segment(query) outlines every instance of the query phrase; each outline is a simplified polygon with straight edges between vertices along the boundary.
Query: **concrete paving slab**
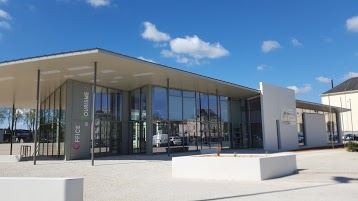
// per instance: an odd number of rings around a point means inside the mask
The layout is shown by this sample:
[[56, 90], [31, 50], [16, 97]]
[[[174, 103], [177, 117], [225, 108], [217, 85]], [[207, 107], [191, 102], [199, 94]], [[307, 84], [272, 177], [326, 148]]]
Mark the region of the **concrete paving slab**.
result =
[[[343, 149], [331, 149], [321, 150], [296, 152], [297, 156], [297, 166], [300, 170], [298, 174], [271, 180], [256, 182], [216, 181], [192, 179], [176, 179], [171, 177], [171, 158], [164, 154], [151, 156], [147, 155], [136, 155], [98, 158], [92, 168], [90, 160], [66, 161], [50, 160], [38, 161], [38, 165], [34, 166], [31, 160], [18, 163], [10, 163], [0, 164], [0, 176], [5, 177], [15, 176], [24, 177], [40, 176], [49, 177], [84, 177], [84, 200], [167, 200], [244, 200], [257, 201], [261, 200], [270, 201], [284, 200], [297, 201], [307, 200], [318, 201], [337, 200], [356, 201], [358, 197], [358, 152], [348, 152]], [[188, 153], [177, 153], [170, 156], [186, 155]]]

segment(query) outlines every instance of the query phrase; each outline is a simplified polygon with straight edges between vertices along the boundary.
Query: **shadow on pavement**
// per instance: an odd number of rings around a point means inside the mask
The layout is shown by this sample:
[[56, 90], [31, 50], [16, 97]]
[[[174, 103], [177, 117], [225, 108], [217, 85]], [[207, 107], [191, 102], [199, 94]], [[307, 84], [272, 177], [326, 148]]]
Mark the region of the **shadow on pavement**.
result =
[[325, 185], [308, 186], [307, 187], [295, 188], [283, 190], [270, 191], [264, 192], [255, 193], [239, 195], [235, 196], [231, 196], [215, 198], [199, 200], [195, 200], [198, 201], [211, 201], [218, 200], [231, 199], [235, 199], [243, 197], [247, 197], [259, 195], [271, 194], [275, 193], [286, 192], [300, 190], [312, 188], [316, 188], [328, 186], [334, 185], [338, 185], [336, 184], [323, 184]]
[[353, 181], [357, 181], [358, 183], [358, 178], [343, 177], [336, 176], [332, 178], [333, 180], [339, 183], [351, 183]]

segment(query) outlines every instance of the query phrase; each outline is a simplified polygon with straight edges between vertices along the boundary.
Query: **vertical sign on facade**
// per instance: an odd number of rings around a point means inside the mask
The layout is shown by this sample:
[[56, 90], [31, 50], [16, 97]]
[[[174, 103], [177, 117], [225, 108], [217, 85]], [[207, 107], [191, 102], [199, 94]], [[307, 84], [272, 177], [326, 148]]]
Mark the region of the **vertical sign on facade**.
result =
[[72, 145], [71, 150], [71, 159], [77, 159], [88, 158], [90, 155], [90, 123], [91, 111], [89, 108], [91, 101], [91, 85], [83, 83], [77, 82], [73, 82], [73, 92], [72, 96], [73, 103], [71, 128], [71, 141]]

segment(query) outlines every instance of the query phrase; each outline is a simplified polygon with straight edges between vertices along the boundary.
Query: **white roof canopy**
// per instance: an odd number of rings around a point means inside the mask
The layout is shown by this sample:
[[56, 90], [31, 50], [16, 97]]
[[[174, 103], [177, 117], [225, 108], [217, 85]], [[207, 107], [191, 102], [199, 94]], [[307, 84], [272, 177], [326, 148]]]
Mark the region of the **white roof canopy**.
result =
[[165, 87], [167, 78], [170, 80], [170, 88], [175, 88], [193, 91], [215, 94], [217, 88], [220, 95], [238, 98], [247, 98], [258, 95], [259, 91], [257, 90], [199, 75], [154, 63], [144, 61], [105, 50], [96, 48], [94, 49], [50, 55], [4, 62], [0, 63], [0, 107], [12, 107], [14, 102], [16, 108], [35, 108], [36, 102], [37, 70], [41, 71], [40, 93], [42, 100], [68, 79], [76, 80], [89, 83], [93, 82], [94, 66], [94, 62], [97, 62], [97, 85], [122, 90], [126, 90], [130, 91], [145, 85], [150, 84]]

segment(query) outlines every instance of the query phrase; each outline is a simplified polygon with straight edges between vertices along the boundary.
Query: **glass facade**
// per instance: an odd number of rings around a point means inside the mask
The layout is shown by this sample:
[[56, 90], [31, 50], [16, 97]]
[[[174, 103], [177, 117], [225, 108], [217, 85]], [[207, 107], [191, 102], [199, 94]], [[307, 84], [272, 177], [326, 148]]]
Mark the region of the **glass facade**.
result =
[[[97, 86], [95, 95], [96, 99], [94, 126], [94, 155], [105, 155], [133, 153], [141, 154], [146, 152], [152, 148], [153, 153], [166, 153], [169, 147], [171, 152], [186, 151], [215, 148], [220, 145], [223, 149], [236, 148], [262, 148], [261, 116], [260, 99], [244, 100], [211, 94], [158, 87], [146, 86], [131, 91], [124, 97], [122, 92], [118, 90]], [[63, 84], [41, 103], [40, 130], [38, 138], [40, 142], [39, 155], [44, 156], [61, 157], [65, 155], [65, 138], [66, 130], [72, 132], [72, 128], [66, 128], [66, 101], [77, 95], [73, 90], [67, 91], [75, 81], [70, 81]], [[127, 109], [122, 112], [122, 98], [127, 98], [129, 102]], [[151, 145], [147, 144], [147, 134], [152, 134]], [[123, 115], [128, 115], [128, 121], [123, 125]], [[122, 133], [122, 127], [128, 126], [128, 133]], [[73, 118], [71, 112], [67, 116], [69, 122]], [[151, 107], [151, 113], [147, 115], [147, 107]], [[67, 142], [71, 151], [73, 142]], [[75, 134], [68, 133], [68, 138]], [[150, 105], [147, 101], [151, 96]], [[83, 89], [82, 85], [76, 85]], [[76, 103], [82, 99], [76, 99]], [[86, 130], [85, 135], [89, 135]], [[124, 141], [121, 139], [129, 139]]]
[[60, 158], [64, 157], [65, 148], [64, 144], [65, 138], [65, 134], [66, 100], [66, 83], [56, 89], [54, 93], [53, 93], [41, 103], [40, 108], [40, 130], [37, 137], [39, 143], [38, 154], [40, 156], [48, 156]]
[[[169, 94], [167, 94], [167, 88], [153, 87], [152, 91], [153, 145], [153, 153], [162, 153], [167, 152], [168, 147], [173, 151], [184, 151], [214, 148], [220, 144], [222, 148], [263, 148], [262, 138], [260, 98], [250, 101], [251, 106], [250, 110], [253, 114], [249, 120], [248, 118], [246, 105], [248, 101], [243, 101], [217, 95], [172, 89], [168, 90]], [[169, 108], [169, 120], [167, 117], [167, 108]]]
[[[97, 87], [96, 92], [95, 122], [94, 145], [94, 151], [96, 155], [100, 155], [119, 154], [120, 152], [122, 128], [121, 118], [122, 114], [122, 95], [120, 91], [102, 87]], [[70, 86], [66, 86], [72, 83], [66, 82], [40, 104], [40, 128], [38, 136], [39, 144], [38, 156], [48, 156], [62, 158], [65, 154], [66, 111], [67, 103], [67, 96], [71, 96], [76, 94], [68, 94], [66, 90]], [[67, 143], [71, 143], [69, 138]], [[70, 136], [75, 134], [70, 133]]]
[[147, 130], [146, 121], [146, 93], [147, 87], [143, 87], [141, 88], [130, 92], [130, 114], [129, 131], [129, 135], [132, 136], [131, 145], [131, 149], [133, 150], [129, 150], [129, 153], [146, 153], [146, 128]]
[[96, 87], [96, 100], [95, 117], [94, 150], [95, 155], [106, 155], [119, 154], [120, 152], [122, 128], [121, 115], [122, 111], [121, 107], [122, 101], [122, 94], [120, 91], [107, 88], [103, 87]]
[[263, 144], [262, 125], [261, 110], [261, 106], [260, 97], [253, 99], [247, 101], [248, 107], [248, 114], [249, 118], [248, 127], [250, 136], [249, 139], [249, 143], [251, 148], [263, 148]]
[[303, 114], [303, 110], [305, 109], [300, 108], [296, 108], [297, 122], [298, 139], [299, 146], [303, 146], [306, 145], [306, 134], [304, 130], [304, 125]]

